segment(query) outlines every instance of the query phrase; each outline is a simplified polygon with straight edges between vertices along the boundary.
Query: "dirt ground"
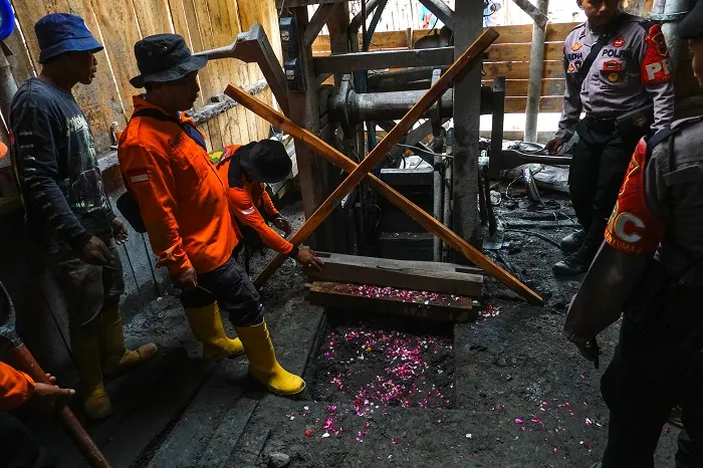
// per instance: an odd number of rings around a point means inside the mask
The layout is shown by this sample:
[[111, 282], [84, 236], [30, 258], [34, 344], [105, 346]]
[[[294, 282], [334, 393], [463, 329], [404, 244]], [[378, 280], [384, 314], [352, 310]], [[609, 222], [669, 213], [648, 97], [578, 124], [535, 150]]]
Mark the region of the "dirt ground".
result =
[[[600, 459], [607, 442], [608, 412], [600, 394], [599, 381], [617, 343], [618, 325], [612, 327], [601, 336], [603, 352], [600, 370], [595, 370], [560, 333], [569, 300], [578, 288], [578, 280], [556, 280], [550, 267], [563, 256], [553, 242], [573, 231], [573, 211], [562, 196], [546, 193], [544, 205], [534, 206], [523, 199], [507, 199], [505, 192], [497, 214], [506, 229], [503, 248], [490, 255], [545, 297], [545, 307], [531, 307], [492, 279], [487, 279], [484, 315], [475, 323], [455, 326], [452, 330], [434, 330], [416, 323], [413, 331], [396, 319], [374, 324], [362, 311], [340, 311], [327, 315], [330, 323], [325, 324], [305, 373], [310, 388], [299, 401], [270, 396], [260, 403], [235, 449], [241, 456], [230, 458], [230, 466], [275, 466], [269, 455], [280, 452], [290, 457], [292, 467], [438, 466], [449, 467], [588, 467]], [[366, 397], [365, 407], [358, 395], [389, 373], [387, 352], [371, 353], [358, 336], [360, 332], [377, 336], [405, 333], [400, 349], [406, 350], [422, 340], [434, 339], [440, 346], [448, 364], [432, 361], [416, 381], [436, 383], [438, 377], [444, 375], [443, 400], [421, 407], [416, 400], [392, 399], [388, 405]], [[673, 466], [677, 429], [665, 427], [657, 454], [657, 467]], [[297, 336], [286, 336], [285, 326], [278, 325], [278, 347], [295, 348]], [[273, 281], [287, 281], [280, 276]], [[307, 314], [308, 307], [298, 313]]]
[[[578, 280], [555, 280], [550, 268], [562, 255], [553, 243], [572, 231], [573, 212], [561, 196], [542, 193], [549, 199], [536, 208], [514, 194], [512, 200], [504, 195], [497, 212], [505, 231], [501, 249], [489, 254], [545, 297], [545, 307], [532, 307], [487, 277], [482, 317], [475, 323], [431, 327], [425, 323], [371, 316], [363, 311], [325, 311], [305, 301], [305, 277], [290, 259], [261, 291], [272, 336], [280, 362], [291, 371], [304, 374], [309, 387], [298, 399], [280, 398], [255, 389], [246, 378], [244, 358], [219, 363], [212, 374], [220, 380], [206, 384], [194, 400], [129, 467], [249, 467], [282, 466], [314, 468], [385, 466], [420, 467], [586, 467], [599, 460], [606, 445], [608, 413], [600, 394], [599, 381], [617, 343], [618, 325], [601, 335], [601, 369], [595, 370], [561, 334], [567, 303], [578, 288]], [[193, 359], [200, 355], [199, 345], [191, 335], [176, 296], [169, 295], [127, 313], [126, 340], [133, 345], [150, 339], [163, 347], [184, 347]], [[673, 466], [677, 429], [666, 426], [656, 458], [658, 468]], [[298, 204], [283, 210], [297, 225], [303, 221]], [[253, 271], [259, 271], [266, 258], [254, 258]], [[79, 466], [68, 462], [59, 466]]]

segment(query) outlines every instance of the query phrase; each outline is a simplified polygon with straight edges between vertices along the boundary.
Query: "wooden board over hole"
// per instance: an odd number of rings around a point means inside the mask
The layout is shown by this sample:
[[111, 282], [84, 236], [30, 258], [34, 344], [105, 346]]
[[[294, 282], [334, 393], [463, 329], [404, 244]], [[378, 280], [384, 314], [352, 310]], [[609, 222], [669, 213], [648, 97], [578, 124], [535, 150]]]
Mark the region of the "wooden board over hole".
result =
[[346, 255], [334, 253], [319, 253], [326, 265], [322, 271], [306, 267], [305, 271], [309, 278], [316, 281], [330, 281], [340, 283], [350, 283], [386, 286], [396, 288], [411, 289], [474, 297], [482, 297], [483, 277], [480, 269], [449, 263], [398, 260], [381, 258]]
[[415, 299], [402, 299], [399, 294], [392, 294], [376, 297], [353, 292], [354, 285], [331, 282], [313, 282], [308, 289], [310, 303], [319, 306], [357, 311], [373, 312], [390, 315], [403, 316], [437, 322], [443, 322], [464, 323], [476, 320], [479, 313], [479, 308], [473, 306], [473, 299], [469, 297], [440, 294], [430, 298], [422, 297], [422, 291], [403, 290], [402, 296], [414, 297]]

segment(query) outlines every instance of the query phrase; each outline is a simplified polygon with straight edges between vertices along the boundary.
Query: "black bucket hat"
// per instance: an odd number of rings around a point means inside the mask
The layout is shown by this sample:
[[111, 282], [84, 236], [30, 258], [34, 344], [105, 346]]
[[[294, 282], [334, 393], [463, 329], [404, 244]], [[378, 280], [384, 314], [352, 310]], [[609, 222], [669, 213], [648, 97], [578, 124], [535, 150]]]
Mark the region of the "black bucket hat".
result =
[[192, 55], [182, 36], [175, 34], [159, 34], [146, 37], [135, 44], [134, 49], [138, 67], [141, 74], [131, 79], [130, 83], [136, 88], [143, 88], [145, 83], [174, 81], [202, 68], [207, 64], [207, 57]]
[[277, 182], [285, 179], [290, 173], [292, 169], [292, 162], [283, 144], [275, 140], [263, 140], [256, 143], [251, 143], [242, 147], [237, 151], [241, 165], [250, 179], [266, 182]]
[[682, 39], [703, 39], [703, 0], [699, 0], [694, 7], [680, 23], [677, 28], [677, 35]]

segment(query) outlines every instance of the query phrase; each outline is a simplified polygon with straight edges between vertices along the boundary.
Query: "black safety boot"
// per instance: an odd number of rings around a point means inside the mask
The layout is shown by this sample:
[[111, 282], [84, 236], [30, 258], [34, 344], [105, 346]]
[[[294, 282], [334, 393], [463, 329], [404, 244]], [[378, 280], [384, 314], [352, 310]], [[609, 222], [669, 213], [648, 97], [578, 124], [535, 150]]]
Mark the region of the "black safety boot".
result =
[[554, 276], [560, 277], [575, 276], [587, 272], [594, 257], [597, 250], [584, 244], [582, 244], [575, 253], [568, 256], [563, 260], [557, 263], [553, 267]]
[[583, 243], [586, 236], [586, 230], [581, 229], [563, 238], [560, 242], [560, 247], [562, 251], [567, 254], [571, 254], [576, 252]]

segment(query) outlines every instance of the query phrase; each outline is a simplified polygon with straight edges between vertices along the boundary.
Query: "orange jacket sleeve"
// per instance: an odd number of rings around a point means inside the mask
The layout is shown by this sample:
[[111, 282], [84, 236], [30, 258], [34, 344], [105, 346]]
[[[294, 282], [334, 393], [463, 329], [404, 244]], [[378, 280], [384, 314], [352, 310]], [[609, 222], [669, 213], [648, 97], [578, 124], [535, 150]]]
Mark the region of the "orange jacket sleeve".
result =
[[32, 396], [35, 386], [34, 380], [28, 375], [22, 372], [16, 370], [7, 364], [0, 362], [0, 412], [14, 409], [27, 401]]
[[177, 197], [178, 193], [170, 162], [165, 156], [141, 147], [128, 147], [121, 150], [120, 160], [126, 162], [125, 175], [125, 182], [138, 202], [142, 218], [149, 233], [149, 237], [152, 248], [159, 258], [157, 266], [166, 266], [170, 274], [174, 276], [192, 267], [184, 248], [177, 221], [178, 209]]
[[269, 216], [274, 217], [280, 214], [274, 205], [272, 200], [266, 188], [264, 183], [260, 183], [260, 189], [264, 208]]
[[227, 194], [231, 209], [234, 214], [242, 223], [251, 227], [256, 230], [265, 245], [274, 250], [285, 255], [289, 255], [294, 249], [293, 245], [269, 227], [252, 201], [251, 197], [246, 189], [233, 187], [227, 190]]

